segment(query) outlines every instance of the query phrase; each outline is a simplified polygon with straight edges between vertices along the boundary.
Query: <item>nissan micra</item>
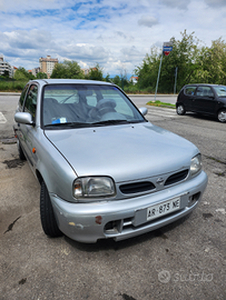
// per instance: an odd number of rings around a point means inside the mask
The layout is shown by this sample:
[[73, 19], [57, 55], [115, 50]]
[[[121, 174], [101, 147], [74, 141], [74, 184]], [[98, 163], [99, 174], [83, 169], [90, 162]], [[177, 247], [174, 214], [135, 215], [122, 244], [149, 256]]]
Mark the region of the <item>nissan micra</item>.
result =
[[137, 108], [120, 88], [113, 84], [104, 82], [81, 80], [42, 79], [30, 81], [25, 87], [21, 95], [15, 117], [14, 131], [17, 138], [19, 155], [21, 159], [26, 159], [40, 184], [40, 212], [42, 228], [47, 236], [56, 237], [64, 234], [77, 241], [91, 243], [95, 242], [100, 239], [112, 238], [116, 240], [120, 240], [133, 237], [161, 227], [181, 218], [190, 213], [199, 203], [207, 185], [207, 175], [202, 169], [201, 155], [197, 147], [190, 142], [168, 131], [153, 125], [144, 118], [147, 113], [147, 108]]

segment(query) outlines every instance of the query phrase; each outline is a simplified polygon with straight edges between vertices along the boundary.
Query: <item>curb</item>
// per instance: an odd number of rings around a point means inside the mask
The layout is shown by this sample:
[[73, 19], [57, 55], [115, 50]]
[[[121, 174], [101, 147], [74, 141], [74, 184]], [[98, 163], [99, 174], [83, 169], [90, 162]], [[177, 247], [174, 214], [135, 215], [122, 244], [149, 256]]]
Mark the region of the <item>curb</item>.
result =
[[21, 93], [19, 92], [20, 93], [10, 92], [0, 92], [0, 96], [20, 96]]

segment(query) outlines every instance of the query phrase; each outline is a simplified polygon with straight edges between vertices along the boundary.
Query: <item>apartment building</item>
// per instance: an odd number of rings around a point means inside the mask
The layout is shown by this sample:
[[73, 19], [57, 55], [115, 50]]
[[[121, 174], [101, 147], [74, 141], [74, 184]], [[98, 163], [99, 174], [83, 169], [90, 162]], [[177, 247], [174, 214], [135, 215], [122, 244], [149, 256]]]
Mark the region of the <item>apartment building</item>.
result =
[[5, 74], [5, 72], [8, 72], [10, 78], [12, 78], [14, 73], [14, 68], [12, 67], [11, 66], [8, 62], [4, 61], [4, 57], [2, 56], [0, 56], [0, 76]]
[[32, 68], [32, 73], [36, 78], [37, 75], [40, 71], [40, 67], [38, 67], [33, 69]]
[[45, 58], [41, 57], [39, 60], [40, 66], [40, 72], [43, 72], [47, 74], [47, 75], [49, 79], [51, 75], [55, 65], [58, 63], [58, 59], [53, 58], [52, 59], [50, 55], [46, 55], [48, 56]]

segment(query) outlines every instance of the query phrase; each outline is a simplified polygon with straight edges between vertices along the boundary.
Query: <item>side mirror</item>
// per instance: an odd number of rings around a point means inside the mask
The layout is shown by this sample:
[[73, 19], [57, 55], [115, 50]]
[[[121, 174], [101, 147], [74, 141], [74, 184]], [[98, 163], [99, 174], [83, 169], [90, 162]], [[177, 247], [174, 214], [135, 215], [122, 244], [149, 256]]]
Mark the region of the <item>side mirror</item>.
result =
[[148, 109], [144, 107], [140, 107], [142, 108], [139, 108], [139, 110], [142, 114], [144, 116], [148, 113]]
[[14, 120], [18, 123], [20, 123], [30, 125], [34, 125], [34, 122], [33, 122], [31, 114], [27, 112], [17, 112], [14, 116]]

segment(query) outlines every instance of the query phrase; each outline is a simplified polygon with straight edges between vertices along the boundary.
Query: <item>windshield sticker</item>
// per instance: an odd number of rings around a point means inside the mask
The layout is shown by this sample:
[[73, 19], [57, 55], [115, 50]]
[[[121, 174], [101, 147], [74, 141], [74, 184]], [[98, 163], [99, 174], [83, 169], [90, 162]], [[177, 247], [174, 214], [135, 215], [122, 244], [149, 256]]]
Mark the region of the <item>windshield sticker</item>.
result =
[[52, 121], [52, 124], [67, 123], [67, 119], [63, 117], [61, 118], [59, 118]]

